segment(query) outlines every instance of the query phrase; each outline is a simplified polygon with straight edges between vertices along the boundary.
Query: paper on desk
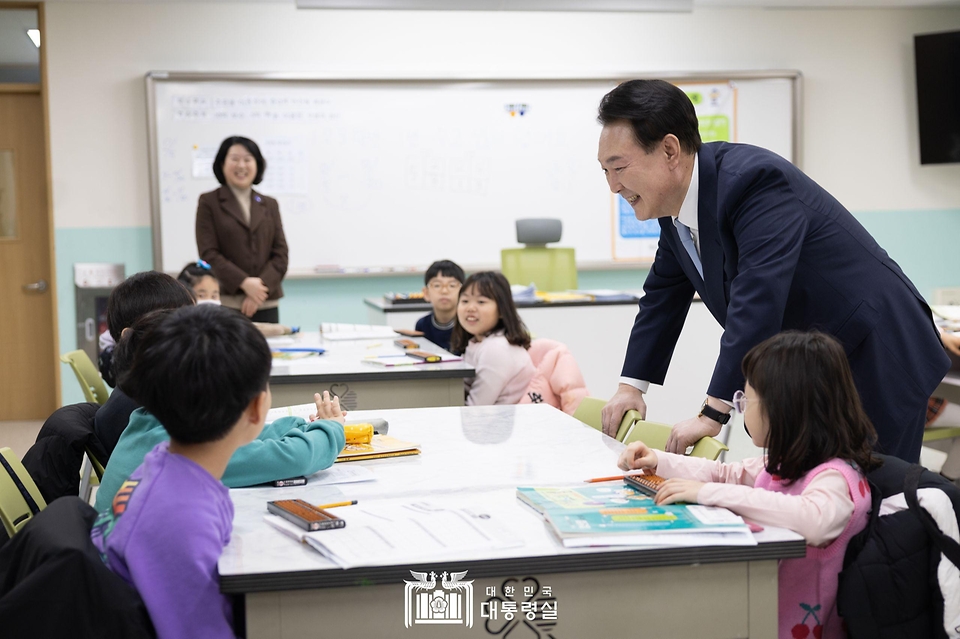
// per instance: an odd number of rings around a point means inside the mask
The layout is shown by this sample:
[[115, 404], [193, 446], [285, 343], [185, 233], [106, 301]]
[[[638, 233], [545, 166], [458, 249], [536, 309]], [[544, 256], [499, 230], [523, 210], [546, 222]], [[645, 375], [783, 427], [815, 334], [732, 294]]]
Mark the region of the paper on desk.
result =
[[369, 467], [354, 464], [354, 465], [337, 464], [327, 469], [319, 471], [308, 477], [308, 482], [311, 486], [318, 485], [328, 485], [348, 483], [353, 483], [376, 480], [376, 474]]
[[960, 305], [931, 305], [931, 309], [934, 314], [944, 319], [954, 321], [960, 321]]
[[503, 523], [487, 513], [479, 513], [472, 509], [446, 508], [425, 502], [389, 503], [382, 503], [338, 509], [337, 515], [347, 522], [345, 528], [308, 533], [283, 519], [270, 515], [265, 515], [265, 521], [282, 532], [300, 539], [341, 567], [348, 568], [365, 565], [390, 564], [442, 559], [446, 557], [465, 553], [523, 546], [523, 542], [505, 528]]
[[397, 334], [395, 330], [389, 326], [383, 325], [365, 325], [330, 323], [322, 323], [320, 327], [320, 335], [323, 340], [347, 340], [386, 339], [396, 338]]
[[311, 415], [317, 413], [317, 408], [315, 403], [306, 403], [298, 405], [272, 408], [267, 414], [266, 421], [268, 423], [283, 417], [293, 416], [294, 417], [300, 417], [304, 419], [309, 419]]
[[569, 537], [560, 540], [563, 546], [569, 548], [599, 546], [660, 546], [683, 547], [722, 546], [753, 546], [758, 544], [750, 531], [746, 530], [742, 532], [717, 533], [699, 532], [694, 534], [640, 533], [633, 535], [607, 536], [597, 535], [578, 537]]

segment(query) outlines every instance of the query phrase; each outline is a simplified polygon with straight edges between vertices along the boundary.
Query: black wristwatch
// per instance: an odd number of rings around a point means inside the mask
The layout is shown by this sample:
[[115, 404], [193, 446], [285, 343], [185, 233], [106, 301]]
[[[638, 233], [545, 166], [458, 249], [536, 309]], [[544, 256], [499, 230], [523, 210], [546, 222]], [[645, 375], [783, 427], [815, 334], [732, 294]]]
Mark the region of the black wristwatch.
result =
[[714, 421], [719, 423], [721, 426], [726, 424], [730, 420], [731, 416], [729, 413], [724, 413], [710, 406], [705, 399], [701, 407], [698, 417], [703, 416]]

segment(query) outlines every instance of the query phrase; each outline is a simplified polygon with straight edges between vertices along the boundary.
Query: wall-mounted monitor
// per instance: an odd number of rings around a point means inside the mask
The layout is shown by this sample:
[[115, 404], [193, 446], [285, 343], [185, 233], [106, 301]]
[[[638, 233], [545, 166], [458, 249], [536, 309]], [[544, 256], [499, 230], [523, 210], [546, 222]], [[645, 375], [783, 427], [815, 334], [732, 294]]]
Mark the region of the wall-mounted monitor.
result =
[[921, 164], [930, 164], [960, 162], [960, 31], [918, 35], [914, 36]]

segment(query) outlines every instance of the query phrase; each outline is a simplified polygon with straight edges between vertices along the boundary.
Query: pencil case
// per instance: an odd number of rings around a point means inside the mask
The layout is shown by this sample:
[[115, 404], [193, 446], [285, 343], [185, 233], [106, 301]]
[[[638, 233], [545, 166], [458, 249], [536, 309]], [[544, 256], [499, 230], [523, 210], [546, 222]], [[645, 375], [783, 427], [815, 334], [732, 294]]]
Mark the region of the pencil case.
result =
[[374, 434], [374, 426], [370, 423], [355, 423], [344, 425], [344, 431], [347, 444], [363, 444], [371, 442]]
[[268, 511], [287, 520], [308, 531], [315, 531], [341, 528], [345, 527], [346, 522], [324, 510], [317, 508], [303, 500], [287, 500], [269, 501], [267, 505]]

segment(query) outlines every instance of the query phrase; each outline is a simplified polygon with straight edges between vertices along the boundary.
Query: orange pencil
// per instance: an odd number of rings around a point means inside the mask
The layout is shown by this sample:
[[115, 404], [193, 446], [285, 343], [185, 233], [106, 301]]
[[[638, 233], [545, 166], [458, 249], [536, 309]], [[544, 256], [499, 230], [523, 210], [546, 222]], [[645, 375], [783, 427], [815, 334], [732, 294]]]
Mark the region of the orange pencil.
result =
[[584, 479], [585, 483], [594, 483], [610, 481], [622, 480], [625, 476], [630, 475], [634, 475], [645, 474], [646, 471], [640, 470], [627, 473], [623, 475], [605, 477], [593, 478], [585, 480]]

